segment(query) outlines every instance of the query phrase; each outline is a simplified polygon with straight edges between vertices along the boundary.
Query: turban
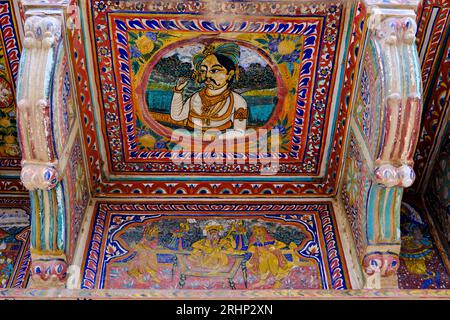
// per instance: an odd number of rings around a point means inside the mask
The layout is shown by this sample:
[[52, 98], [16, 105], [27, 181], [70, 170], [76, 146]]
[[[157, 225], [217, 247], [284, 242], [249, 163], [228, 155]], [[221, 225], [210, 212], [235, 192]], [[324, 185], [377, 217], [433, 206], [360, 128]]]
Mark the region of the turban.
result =
[[238, 64], [240, 56], [240, 51], [239, 46], [234, 43], [223, 43], [218, 45], [210, 45], [206, 46], [204, 50], [200, 53], [196, 54], [193, 58], [194, 70], [198, 70], [201, 64], [206, 57], [212, 54], [225, 56], [233, 62], [237, 71], [238, 67]]

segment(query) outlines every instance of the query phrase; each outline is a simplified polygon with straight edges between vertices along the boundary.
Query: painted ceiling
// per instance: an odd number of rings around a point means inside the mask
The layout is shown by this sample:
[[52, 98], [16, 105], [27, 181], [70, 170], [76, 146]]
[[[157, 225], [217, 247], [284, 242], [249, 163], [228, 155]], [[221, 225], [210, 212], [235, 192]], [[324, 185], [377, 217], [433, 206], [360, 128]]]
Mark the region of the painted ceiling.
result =
[[[328, 195], [335, 193], [340, 169], [348, 106], [351, 96], [351, 87], [362, 39], [365, 12], [361, 3], [349, 8], [342, 2], [290, 5], [284, 2], [266, 4], [225, 3], [219, 7], [196, 1], [176, 5], [170, 2], [117, 2], [89, 1], [81, 8], [86, 20], [82, 27], [89, 30], [90, 38], [89, 45], [83, 45], [82, 38], [73, 37], [74, 57], [87, 141], [88, 160], [93, 174], [93, 185], [98, 194], [148, 194], [171, 195], [179, 194], [200, 195], [258, 195], [273, 194], [286, 196], [300, 194]], [[233, 89], [248, 105], [247, 129], [280, 129], [279, 171], [274, 175], [263, 175], [261, 163], [250, 165], [235, 164], [173, 163], [171, 157], [171, 136], [174, 130], [186, 128], [186, 124], [170, 116], [170, 102], [177, 79], [185, 74], [191, 75], [196, 54], [211, 45], [217, 47], [225, 44], [233, 44], [238, 47], [240, 80], [235, 80]], [[195, 93], [200, 90], [192, 80], [190, 91]], [[198, 156], [194, 150], [186, 159]], [[85, 69], [84, 56], [90, 67]], [[218, 17], [232, 16], [226, 20]]]
[[[338, 185], [346, 142], [348, 113], [353, 96], [352, 90], [358, 69], [365, 25], [365, 7], [359, 2], [338, 1], [323, 3], [249, 2], [169, 1], [121, 1], [79, 0], [80, 27], [69, 32], [69, 43], [73, 49], [72, 60], [86, 156], [92, 188], [97, 195], [172, 195], [185, 194], [195, 196], [219, 195], [292, 196], [305, 195], [318, 196], [335, 195]], [[173, 146], [172, 133], [178, 129], [188, 129], [187, 120], [176, 120], [171, 115], [171, 101], [180, 78], [191, 78], [183, 94], [185, 99], [202, 89], [194, 78], [196, 56], [208, 47], [238, 48], [236, 70], [240, 73], [233, 81], [234, 96], [247, 106], [246, 129], [278, 129], [280, 136], [279, 150], [276, 154], [279, 165], [276, 174], [261, 174], [265, 164], [210, 164], [191, 162], [172, 163], [171, 155]], [[449, 2], [442, 0], [430, 0], [419, 6], [417, 41], [422, 64], [425, 104], [420, 138], [415, 158], [418, 189], [435, 141], [448, 103], [448, 49]], [[18, 180], [21, 159], [15, 128], [14, 84], [20, 56], [19, 10], [12, 0], [0, 0], [0, 85], [2, 89], [0, 112], [0, 189], [9, 192], [24, 192]], [[198, 155], [194, 151], [184, 157], [192, 160]]]

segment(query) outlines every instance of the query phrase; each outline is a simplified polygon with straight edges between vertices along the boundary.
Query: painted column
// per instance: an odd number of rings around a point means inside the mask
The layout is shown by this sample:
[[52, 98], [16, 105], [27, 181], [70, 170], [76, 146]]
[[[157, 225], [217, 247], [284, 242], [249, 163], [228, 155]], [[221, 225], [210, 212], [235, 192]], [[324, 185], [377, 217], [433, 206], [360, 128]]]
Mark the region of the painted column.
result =
[[[73, 254], [77, 231], [72, 226], [75, 213], [74, 193], [82, 193], [84, 206], [86, 202], [86, 181], [76, 182], [78, 190], [74, 190], [71, 184], [71, 171], [82, 168], [83, 162], [76, 166], [73, 158], [74, 150], [79, 132], [73, 113], [67, 104], [71, 88], [64, 79], [70, 79], [64, 40], [64, 15], [68, 1], [53, 1], [43, 4], [30, 0], [22, 1], [24, 5], [24, 29], [23, 52], [20, 65], [17, 95], [18, 109], [18, 126], [22, 152], [22, 164], [21, 179], [24, 185], [29, 191], [31, 203], [31, 254], [32, 258], [30, 288], [65, 287], [68, 265]], [[78, 206], [76, 210], [83, 211], [84, 207]]]
[[376, 138], [377, 146], [374, 162], [374, 183], [369, 192], [367, 202], [367, 238], [368, 244], [363, 261], [363, 265], [367, 278], [366, 287], [370, 288], [391, 287], [398, 287], [396, 274], [399, 264], [400, 240], [400, 208], [403, 190], [413, 184], [415, 177], [412, 159], [418, 136], [422, 106], [422, 93], [420, 67], [415, 41], [416, 27], [416, 19], [415, 12], [407, 9], [379, 8], [372, 8], [369, 24], [369, 38], [378, 54], [377, 61], [381, 75], [380, 107], [380, 117], [378, 125], [380, 129]]
[[[422, 105], [422, 85], [419, 60], [415, 42], [417, 1], [384, 1], [366, 0], [368, 16], [368, 26], [357, 87], [357, 92], [351, 119], [349, 145], [343, 184], [343, 198], [353, 230], [357, 254], [365, 277], [365, 288], [397, 288], [397, 270], [399, 266], [400, 240], [400, 209], [403, 190], [413, 184], [415, 177], [413, 166], [413, 154], [418, 138]], [[360, 201], [352, 200], [360, 197]]]

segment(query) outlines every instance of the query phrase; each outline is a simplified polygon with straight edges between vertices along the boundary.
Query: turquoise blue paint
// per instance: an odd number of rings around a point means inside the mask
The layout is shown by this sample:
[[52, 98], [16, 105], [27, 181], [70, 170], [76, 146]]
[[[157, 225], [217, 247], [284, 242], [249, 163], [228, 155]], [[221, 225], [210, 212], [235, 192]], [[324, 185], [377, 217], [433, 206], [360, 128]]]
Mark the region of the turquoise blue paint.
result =
[[45, 212], [44, 209], [43, 192], [46, 192], [42, 190], [37, 190], [36, 193], [37, 193], [38, 201], [40, 203], [38, 203], [40, 210], [40, 236], [41, 248], [38, 249], [46, 250], [45, 237], [45, 221], [43, 212], [44, 213]]
[[394, 236], [395, 241], [400, 241], [400, 218], [401, 202], [403, 194], [403, 188], [398, 188], [397, 197], [395, 200], [395, 209], [394, 207], [395, 212], [394, 217], [395, 221], [393, 222], [395, 225], [396, 232], [395, 237]]
[[35, 239], [36, 231], [36, 216], [37, 214], [36, 209], [36, 205], [34, 195], [34, 191], [30, 191], [29, 194], [31, 209], [31, 246], [34, 248], [36, 248], [36, 237]]
[[66, 216], [65, 203], [63, 186], [61, 182], [57, 185], [56, 190], [56, 194], [58, 206], [57, 213], [57, 249], [60, 250], [65, 250], [66, 236]]
[[384, 226], [382, 230], [383, 238], [384, 240], [389, 239], [390, 239], [391, 235], [391, 211], [393, 199], [394, 191], [395, 193], [395, 188], [388, 188], [384, 190], [383, 191], [383, 192], [387, 198], [386, 205], [381, 213], [382, 214], [384, 215], [384, 222], [385, 220]]
[[[382, 238], [383, 240], [384, 238], [384, 230], [386, 226], [386, 217], [384, 213], [385, 207], [384, 205], [386, 196], [386, 191], [385, 189], [381, 187], [377, 187], [377, 191], [379, 204], [378, 208], [380, 209], [375, 213], [378, 215], [379, 227], [380, 234]], [[374, 224], [373, 229], [377, 228], [378, 227]]]
[[[19, 64], [18, 79], [23, 79], [24, 64], [27, 59], [27, 49], [25, 49], [22, 51], [21, 58]], [[22, 97], [22, 81], [18, 81], [17, 84], [16, 95], [18, 98]]]
[[[248, 127], [265, 125], [271, 117], [276, 105], [276, 95], [262, 96], [246, 96], [244, 92], [242, 95], [247, 103], [249, 113], [248, 124], [247, 122]], [[148, 89], [146, 93], [146, 99], [149, 107], [149, 111], [166, 114], [170, 114], [170, 111], [173, 94], [173, 90]], [[179, 127], [174, 125], [165, 124], [170, 127]]]
[[418, 59], [413, 59], [414, 66], [414, 70], [418, 71], [413, 75], [416, 79], [415, 78], [416, 83], [420, 86], [420, 92], [422, 92], [423, 91], [422, 86], [421, 72], [421, 67], [417, 53], [417, 49], [416, 44], [413, 44], [414, 50], [415, 48], [414, 54], [417, 58]]
[[53, 245], [54, 226], [55, 222], [54, 221], [53, 202], [56, 199], [53, 199], [53, 194], [51, 190], [49, 191], [45, 191], [43, 192], [47, 192], [49, 200], [49, 213], [48, 211], [49, 217], [49, 250], [54, 250]]
[[[384, 188], [373, 184], [369, 191], [367, 214], [367, 230], [368, 242], [371, 243], [375, 242], [374, 236], [375, 232], [374, 217], [375, 214], [379, 215], [381, 236], [383, 241], [387, 241], [393, 237], [397, 242], [400, 238], [398, 229], [400, 218], [400, 210], [402, 194], [402, 190], [397, 188]], [[396, 234], [392, 235], [392, 225], [395, 225]], [[381, 206], [378, 211], [375, 210], [375, 206], [378, 202]], [[395, 211], [394, 216], [394, 220], [391, 219], [392, 207]], [[394, 199], [394, 194], [397, 189], [397, 195]], [[386, 205], [383, 204], [386, 198]]]
[[[401, 84], [405, 89], [410, 88], [411, 88], [411, 76], [415, 77], [414, 76], [416, 75], [412, 75], [407, 72], [404, 72], [403, 76], [403, 80]], [[410, 70], [409, 65], [410, 62], [409, 59], [401, 59], [400, 63], [402, 64], [403, 70]], [[402, 48], [402, 53], [403, 57], [407, 57], [408, 55], [408, 46], [404, 44], [403, 44], [401, 50]]]
[[45, 73], [45, 83], [44, 81], [45, 89], [45, 97], [49, 97], [52, 85], [51, 78], [53, 77], [53, 73], [52, 71], [54, 67], [54, 49], [50, 49], [47, 55], [47, 63]]
[[369, 202], [368, 200], [367, 219], [367, 236], [368, 242], [373, 242], [374, 240], [374, 226], [375, 202], [377, 198], [376, 196], [377, 192], [376, 190], [378, 187], [374, 185], [372, 185], [369, 190], [368, 194]]

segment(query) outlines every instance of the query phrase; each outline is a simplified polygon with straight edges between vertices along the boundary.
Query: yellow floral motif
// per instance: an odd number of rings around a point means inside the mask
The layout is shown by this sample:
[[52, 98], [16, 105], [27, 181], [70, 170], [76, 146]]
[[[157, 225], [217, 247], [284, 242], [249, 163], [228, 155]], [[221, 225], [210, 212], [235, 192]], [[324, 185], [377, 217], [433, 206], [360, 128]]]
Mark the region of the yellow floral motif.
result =
[[16, 157], [20, 155], [20, 149], [17, 141], [15, 125], [14, 118], [9, 115], [14, 112], [14, 108], [7, 108], [5, 109], [1, 109], [0, 124], [0, 157]]
[[4, 127], [6, 128], [12, 125], [11, 124], [11, 123], [9, 119], [7, 118], [1, 118], [0, 121], [0, 127]]
[[139, 139], [140, 144], [145, 147], [151, 149], [153, 149], [156, 142], [156, 140], [152, 135], [148, 134], [141, 136]]
[[145, 36], [141, 36], [137, 41], [136, 39], [136, 45], [139, 51], [143, 54], [148, 54], [152, 52], [154, 48], [154, 42], [150, 39]]
[[279, 43], [278, 49], [278, 53], [282, 55], [288, 55], [292, 53], [296, 48], [296, 44], [295, 42], [291, 40], [285, 39]]
[[4, 141], [8, 144], [15, 144], [16, 142], [16, 137], [12, 135], [7, 135], [9, 136], [4, 136]]

